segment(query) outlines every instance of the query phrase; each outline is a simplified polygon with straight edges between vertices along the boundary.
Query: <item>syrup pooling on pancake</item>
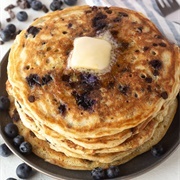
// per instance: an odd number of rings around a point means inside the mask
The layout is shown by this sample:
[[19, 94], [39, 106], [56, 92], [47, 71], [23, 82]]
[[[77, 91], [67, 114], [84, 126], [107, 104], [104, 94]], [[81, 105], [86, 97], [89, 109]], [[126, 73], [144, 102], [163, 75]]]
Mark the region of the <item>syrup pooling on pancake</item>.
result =
[[[8, 65], [8, 73], [7, 92], [13, 97], [18, 112], [22, 122], [27, 128], [23, 132], [29, 129], [41, 140], [40, 142], [36, 139], [38, 143], [42, 143], [44, 147], [48, 147], [54, 156], [59, 155], [65, 163], [59, 161], [55, 163], [53, 157], [48, 157], [49, 161], [67, 168], [82, 169], [82, 161], [87, 165], [83, 169], [90, 169], [99, 165], [106, 168], [110, 164], [120, 164], [142, 152], [135, 153], [142, 145], [149, 143], [154, 136], [153, 144], [161, 139], [167, 129], [161, 130], [160, 136], [157, 130], [162, 123], [169, 125], [175, 112], [175, 100], [180, 88], [180, 67], [179, 48], [175, 45], [169, 43], [167, 39], [162, 36], [153, 23], [139, 13], [126, 9], [114, 7], [97, 7], [81, 6], [50, 13], [34, 21], [28, 29], [21, 32], [17, 37], [11, 50]], [[106, 41], [111, 45], [109, 63], [104, 64], [105, 69], [95, 69], [91, 63], [85, 65], [82, 69], [69, 66], [69, 60], [75, 47], [74, 43], [76, 39], [85, 37], [99, 39]], [[74, 160], [77, 164], [72, 167], [68, 162]], [[171, 117], [166, 119], [168, 112], [171, 112]], [[80, 67], [79, 61], [75, 67]], [[173, 111], [169, 108], [173, 106]], [[20, 122], [18, 126], [22, 127]], [[27, 138], [31, 139], [27, 134]], [[151, 146], [147, 145], [147, 149]]]

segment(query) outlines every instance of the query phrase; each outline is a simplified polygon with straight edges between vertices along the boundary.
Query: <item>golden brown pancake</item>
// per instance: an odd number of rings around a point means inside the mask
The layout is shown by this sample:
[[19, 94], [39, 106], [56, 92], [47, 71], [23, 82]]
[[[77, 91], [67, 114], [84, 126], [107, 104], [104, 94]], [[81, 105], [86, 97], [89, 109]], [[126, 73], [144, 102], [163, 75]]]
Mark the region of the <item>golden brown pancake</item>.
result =
[[[17, 37], [11, 49], [8, 62], [8, 75], [7, 90], [11, 98], [14, 102], [21, 119], [17, 124], [27, 139], [32, 142], [35, 147], [41, 145], [42, 149], [33, 151], [38, 155], [48, 161], [66, 168], [75, 169], [89, 169], [99, 166], [106, 167], [112, 164], [121, 164], [142, 153], [148, 149], [162, 138], [171, 122], [175, 113], [176, 107], [176, 97], [180, 88], [180, 58], [179, 47], [169, 42], [159, 31], [154, 24], [140, 13], [127, 9], [116, 7], [100, 7], [79, 6], [59, 11], [52, 12], [34, 21], [27, 29], [22, 31]], [[74, 40], [80, 37], [90, 37], [103, 39], [109, 42], [112, 46], [110, 64], [105, 71], [96, 72], [91, 69], [75, 69], [67, 65], [74, 49]], [[30, 131], [37, 136], [32, 138], [29, 134]], [[70, 165], [71, 161], [75, 161], [74, 166]]]
[[[125, 163], [135, 157], [147, 151], [153, 146], [159, 142], [165, 134], [169, 127], [173, 119], [173, 116], [176, 111], [177, 107], [177, 100], [176, 100], [171, 104], [171, 108], [169, 108], [168, 114], [165, 118], [158, 126], [155, 130], [153, 137], [152, 137], [147, 141], [145, 143], [130, 151], [124, 152], [120, 154], [121, 158], [119, 160], [115, 161], [112, 163], [101, 163], [98, 161], [90, 161], [85, 159], [79, 158], [75, 158], [68, 156], [67, 157], [64, 153], [58, 152], [50, 148], [49, 143], [38, 138], [36, 136], [32, 131], [24, 126], [21, 120], [13, 122], [18, 126], [21, 135], [23, 135], [27, 141], [28, 141], [32, 144], [33, 148], [33, 152], [38, 156], [42, 158], [46, 161], [59, 166], [67, 169], [86, 170], [90, 170], [96, 167], [101, 167], [106, 168], [110, 166], [111, 165], [117, 165]], [[11, 117], [14, 113], [14, 107], [12, 103], [11, 109], [11, 113], [10, 111]]]

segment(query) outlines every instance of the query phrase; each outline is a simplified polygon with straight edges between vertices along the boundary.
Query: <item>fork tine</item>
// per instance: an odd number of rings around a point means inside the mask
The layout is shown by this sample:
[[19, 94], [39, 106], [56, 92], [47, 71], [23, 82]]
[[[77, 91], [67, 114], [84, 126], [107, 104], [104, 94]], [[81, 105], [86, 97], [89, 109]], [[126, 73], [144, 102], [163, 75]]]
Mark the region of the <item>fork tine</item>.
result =
[[179, 9], [180, 9], [180, 4], [176, 1], [178, 0], [156, 0], [157, 6], [158, 6], [160, 11], [162, 15], [166, 17], [167, 15]]
[[[163, 8], [168, 8], [169, 6], [164, 2], [166, 1], [162, 0], [162, 2], [164, 6]], [[168, 1], [168, 3], [169, 3], [169, 2]]]
[[163, 5], [158, 1], [160, 0], [156, 0], [156, 2], [160, 10], [162, 15], [166, 15], [167, 13], [165, 9], [165, 7], [167, 7], [165, 3], [164, 2], [165, 1], [160, 1], [164, 3], [162, 4], [165, 6], [161, 6]]
[[170, 2], [171, 7], [176, 8], [180, 8], [180, 6], [176, 0], [172, 0], [172, 2]]
[[163, 7], [159, 1], [160, 0], [156, 0], [156, 2], [159, 8], [162, 9], [163, 9]]

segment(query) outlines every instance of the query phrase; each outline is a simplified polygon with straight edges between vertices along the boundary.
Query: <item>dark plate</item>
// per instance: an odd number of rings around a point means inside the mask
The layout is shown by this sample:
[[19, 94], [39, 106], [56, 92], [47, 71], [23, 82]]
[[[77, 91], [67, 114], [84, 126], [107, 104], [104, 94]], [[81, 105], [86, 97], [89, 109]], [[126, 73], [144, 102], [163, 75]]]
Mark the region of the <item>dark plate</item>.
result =
[[[157, 157], [153, 157], [150, 151], [146, 152], [130, 161], [129, 162], [119, 166], [121, 174], [121, 179], [128, 179], [137, 176], [146, 172], [158, 165], [170, 155], [180, 143], [180, 138], [179, 134], [180, 130], [180, 120], [179, 122], [180, 116], [179, 114], [180, 110], [180, 106], [179, 104], [177, 112], [171, 125], [168, 131], [164, 137], [159, 143], [163, 146], [165, 150], [165, 154], [158, 158]], [[11, 121], [9, 117], [7, 112], [0, 112], [0, 118], [1, 116], [0, 125], [0, 132], [4, 140], [12, 151], [19, 157], [24, 161], [35, 169], [41, 172], [54, 178], [69, 179], [67, 180], [76, 179], [85, 179], [87, 180], [92, 179], [90, 173], [90, 171], [83, 171], [67, 170], [51, 164], [46, 162], [42, 159], [33, 154], [25, 157], [21, 154], [14, 148], [12, 144], [12, 140], [6, 137], [3, 131], [4, 127], [7, 123]], [[7, 79], [7, 73], [6, 69], [7, 65], [9, 51], [7, 53], [3, 59], [2, 58], [0, 73], [0, 96], [3, 95], [7, 95], [5, 88], [5, 83]], [[178, 96], [178, 100], [180, 103], [180, 96]]]

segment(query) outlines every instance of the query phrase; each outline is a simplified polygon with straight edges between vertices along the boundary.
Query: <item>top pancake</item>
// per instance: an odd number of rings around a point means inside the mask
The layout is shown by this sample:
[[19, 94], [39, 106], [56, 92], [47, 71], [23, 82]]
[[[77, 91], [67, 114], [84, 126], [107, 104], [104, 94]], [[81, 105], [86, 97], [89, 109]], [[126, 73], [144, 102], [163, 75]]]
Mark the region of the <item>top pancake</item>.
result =
[[[91, 138], [107, 136], [115, 134], [136, 126], [141, 123], [156, 116], [165, 103], [176, 97], [180, 87], [180, 56], [178, 47], [168, 42], [157, 29], [152, 22], [139, 13], [131, 10], [115, 7], [100, 7], [79, 6], [49, 13], [45, 16], [35, 20], [29, 28], [21, 32], [16, 39], [10, 53], [8, 65], [8, 79], [13, 89], [14, 96], [26, 114], [32, 118], [44, 124], [67, 137], [86, 138]], [[101, 74], [94, 73], [90, 71], [82, 72], [67, 68], [68, 58], [70, 53], [73, 49], [73, 42], [75, 38], [84, 36], [107, 38], [112, 43], [114, 48], [112, 54], [115, 60], [112, 62], [108, 72]]]

